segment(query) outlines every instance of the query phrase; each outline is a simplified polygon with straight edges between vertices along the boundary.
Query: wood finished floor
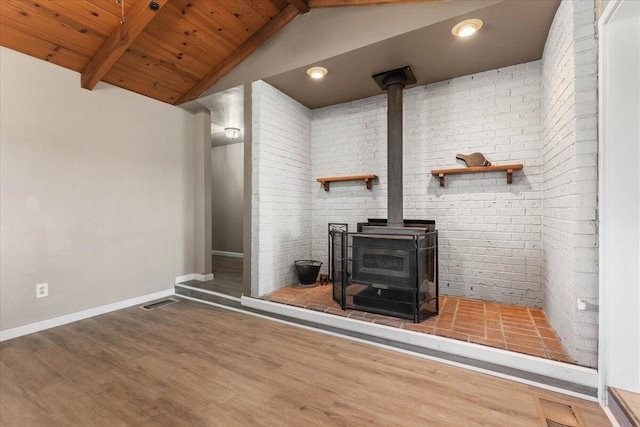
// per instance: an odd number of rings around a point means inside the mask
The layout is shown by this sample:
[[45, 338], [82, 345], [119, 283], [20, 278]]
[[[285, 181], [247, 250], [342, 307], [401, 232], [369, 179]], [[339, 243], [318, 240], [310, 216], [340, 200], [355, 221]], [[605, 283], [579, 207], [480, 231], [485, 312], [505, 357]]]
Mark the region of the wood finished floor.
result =
[[534, 398], [560, 399], [575, 406], [589, 427], [610, 425], [599, 405], [509, 381], [259, 318], [183, 300], [148, 312], [133, 307], [0, 343], [0, 425], [6, 426], [309, 426], [540, 426]]
[[440, 296], [440, 314], [416, 324], [408, 320], [354, 310], [342, 310], [340, 305], [332, 299], [332, 286], [303, 287], [291, 285], [261, 297], [266, 300], [351, 318], [455, 339], [531, 355], [561, 362], [574, 363], [542, 310], [531, 308], [444, 296]]
[[182, 284], [198, 288], [212, 291], [240, 298], [243, 293], [243, 259], [232, 257], [213, 255], [212, 268], [214, 276], [214, 280], [205, 282], [195, 281], [189, 281]]

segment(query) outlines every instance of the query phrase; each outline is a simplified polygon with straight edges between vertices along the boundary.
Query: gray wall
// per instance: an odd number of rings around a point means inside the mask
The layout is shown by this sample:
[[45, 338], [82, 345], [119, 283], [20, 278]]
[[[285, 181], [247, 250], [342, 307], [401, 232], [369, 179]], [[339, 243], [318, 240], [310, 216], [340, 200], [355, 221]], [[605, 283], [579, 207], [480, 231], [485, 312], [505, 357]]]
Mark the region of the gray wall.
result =
[[[194, 185], [193, 116], [186, 111], [104, 83], [90, 91], [80, 88], [80, 74], [5, 48], [0, 48], [0, 240], [1, 247], [0, 268], [1, 325], [3, 331], [37, 322], [171, 289], [176, 276], [194, 272]], [[36, 299], [35, 284], [49, 282], [49, 297]]]
[[241, 253], [243, 252], [243, 230], [244, 168], [244, 143], [236, 143], [227, 145], [212, 147], [211, 151], [212, 163], [212, 215], [213, 221], [212, 228], [213, 250]]

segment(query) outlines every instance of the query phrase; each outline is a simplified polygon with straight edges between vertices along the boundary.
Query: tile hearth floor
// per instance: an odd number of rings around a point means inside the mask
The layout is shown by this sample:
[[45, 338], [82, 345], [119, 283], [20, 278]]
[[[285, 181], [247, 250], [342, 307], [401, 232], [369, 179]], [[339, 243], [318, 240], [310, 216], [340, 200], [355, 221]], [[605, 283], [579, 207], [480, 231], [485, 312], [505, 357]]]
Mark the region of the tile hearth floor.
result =
[[539, 309], [444, 296], [440, 296], [440, 314], [417, 324], [407, 320], [354, 310], [343, 311], [332, 298], [332, 289], [330, 285], [307, 288], [291, 285], [264, 296], [261, 299], [351, 318], [469, 342], [531, 355], [562, 362], [575, 363], [566, 351], [555, 331], [551, 326], [544, 312]]

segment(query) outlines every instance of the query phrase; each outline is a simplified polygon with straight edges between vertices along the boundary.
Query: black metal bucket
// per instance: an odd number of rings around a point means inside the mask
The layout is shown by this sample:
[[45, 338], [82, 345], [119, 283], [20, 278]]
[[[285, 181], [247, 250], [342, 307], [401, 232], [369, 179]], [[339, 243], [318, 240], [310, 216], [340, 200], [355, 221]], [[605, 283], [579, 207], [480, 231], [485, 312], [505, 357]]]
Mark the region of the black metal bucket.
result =
[[299, 285], [308, 287], [315, 286], [322, 262], [313, 260], [295, 260], [294, 263], [298, 279]]

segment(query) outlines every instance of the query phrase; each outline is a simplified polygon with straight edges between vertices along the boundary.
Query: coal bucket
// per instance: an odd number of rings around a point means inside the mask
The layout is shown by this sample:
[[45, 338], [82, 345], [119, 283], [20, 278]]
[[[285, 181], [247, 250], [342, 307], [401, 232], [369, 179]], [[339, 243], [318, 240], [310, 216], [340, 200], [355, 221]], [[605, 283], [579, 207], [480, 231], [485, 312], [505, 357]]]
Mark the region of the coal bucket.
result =
[[303, 286], [310, 287], [315, 285], [320, 269], [322, 262], [313, 260], [295, 260], [294, 263], [298, 279], [299, 286]]

